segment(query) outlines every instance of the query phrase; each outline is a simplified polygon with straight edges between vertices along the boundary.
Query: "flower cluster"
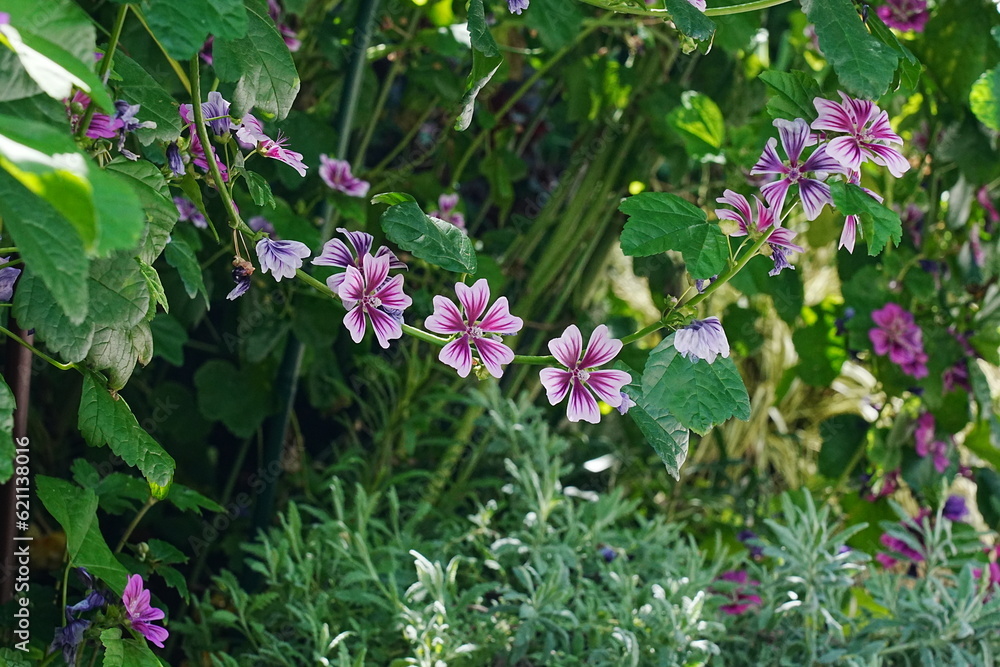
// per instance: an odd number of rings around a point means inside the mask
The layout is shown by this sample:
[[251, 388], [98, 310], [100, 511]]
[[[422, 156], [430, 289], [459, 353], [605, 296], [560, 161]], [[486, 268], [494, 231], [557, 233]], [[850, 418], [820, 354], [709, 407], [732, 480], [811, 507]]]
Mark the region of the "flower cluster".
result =
[[[92, 112], [91, 120], [85, 132], [85, 136], [92, 139], [116, 139], [116, 149], [129, 160], [137, 160], [138, 156], [124, 148], [127, 136], [141, 128], [156, 128], [156, 123], [152, 121], [139, 121], [136, 117], [140, 110], [140, 105], [131, 105], [121, 99], [115, 103], [115, 112], [112, 116], [99, 111]], [[72, 131], [77, 133], [91, 103], [90, 97], [84, 92], [77, 90], [71, 99], [65, 101]]]
[[932, 413], [926, 412], [917, 419], [917, 427], [915, 431], [916, 451], [923, 459], [929, 456], [933, 457], [933, 465], [938, 473], [943, 473], [950, 463], [948, 443], [943, 440], [935, 438], [935, 421]]
[[882, 308], [872, 312], [872, 319], [876, 326], [869, 331], [869, 338], [873, 344], [875, 353], [881, 356], [888, 355], [892, 362], [898, 364], [903, 371], [917, 379], [928, 376], [927, 362], [929, 356], [924, 352], [921, 329], [914, 323], [913, 315], [897, 304], [890, 302]]

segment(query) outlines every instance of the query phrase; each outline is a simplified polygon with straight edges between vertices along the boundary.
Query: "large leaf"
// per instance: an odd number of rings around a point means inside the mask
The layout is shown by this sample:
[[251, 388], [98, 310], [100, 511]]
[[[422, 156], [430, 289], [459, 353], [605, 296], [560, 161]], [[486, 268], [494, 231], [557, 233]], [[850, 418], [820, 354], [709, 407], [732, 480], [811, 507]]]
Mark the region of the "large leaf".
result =
[[677, 28], [687, 36], [700, 41], [706, 41], [711, 40], [715, 32], [715, 24], [687, 0], [664, 0], [664, 4]]
[[631, 256], [647, 256], [671, 250], [679, 251], [683, 256], [691, 275], [698, 279], [708, 279], [720, 273], [725, 267], [728, 256], [728, 247], [725, 237], [716, 224], [708, 223], [704, 211], [675, 194], [648, 192], [629, 197], [619, 206], [619, 210], [629, 216], [621, 237], [621, 246], [624, 253]]
[[867, 99], [876, 99], [887, 91], [893, 80], [899, 57], [894, 50], [871, 35], [851, 0], [802, 0], [803, 10], [813, 25], [823, 53], [834, 69], [843, 88], [854, 95]]
[[969, 97], [969, 101], [971, 109], [981, 123], [995, 131], [1000, 131], [1000, 67], [986, 71], [973, 85]]
[[473, 116], [476, 98], [499, 68], [503, 61], [500, 50], [487, 25], [483, 0], [470, 0], [468, 12], [468, 23], [471, 45], [473, 49], [473, 64], [454, 129], [464, 131], [469, 127]]
[[137, 104], [141, 106], [138, 116], [142, 121], [152, 121], [156, 123], [156, 128], [141, 128], [136, 131], [139, 140], [145, 145], [158, 141], [168, 142], [177, 138], [181, 130], [181, 122], [177, 104], [170, 93], [165, 90], [155, 78], [148, 73], [145, 69], [123, 53], [119, 52], [114, 55], [114, 69], [121, 79], [121, 85], [119, 89], [119, 96], [131, 104]]
[[88, 313], [88, 262], [82, 242], [71, 224], [45, 201], [35, 196], [5, 171], [0, 169], [0, 214], [13, 236], [29, 271], [36, 271], [61, 309], [74, 324], [81, 324]]
[[299, 90], [300, 82], [292, 57], [283, 39], [266, 13], [262, 15], [256, 8], [247, 7], [248, 27], [245, 36], [238, 39], [217, 40], [213, 48], [213, 61], [216, 74], [222, 81], [233, 81], [237, 83], [233, 96], [231, 112], [235, 117], [240, 117], [255, 107], [276, 116], [279, 121], [286, 117]]
[[186, 241], [176, 234], [166, 246], [164, 254], [167, 263], [177, 269], [189, 298], [194, 299], [198, 294], [202, 295], [207, 306], [210, 302], [200, 266], [194, 251]]
[[938, 3], [931, 15], [921, 39], [914, 44], [914, 48], [937, 85], [956, 106], [964, 106], [968, 101], [971, 87], [986, 70], [996, 66], [1000, 50], [990, 30], [1000, 24], [1000, 16], [994, 3], [989, 0], [951, 0]]
[[133, 162], [123, 158], [117, 158], [107, 165], [107, 170], [115, 173], [129, 184], [138, 197], [146, 214], [147, 227], [140, 246], [139, 259], [151, 265], [167, 244], [171, 232], [178, 218], [178, 211], [172, 200], [167, 184], [161, 172], [152, 163], [142, 160]]
[[73, 323], [55, 300], [48, 288], [35, 272], [28, 271], [20, 277], [14, 299], [14, 315], [22, 326], [35, 329], [36, 336], [45, 343], [50, 352], [54, 353], [65, 362], [75, 363], [84, 359], [87, 355], [92, 344], [95, 331], [94, 322], [87, 320], [77, 324]]
[[621, 361], [615, 363], [615, 368], [628, 372], [632, 377], [632, 381], [626, 388], [626, 392], [635, 403], [627, 412], [664, 464], [669, 474], [679, 480], [679, 471], [687, 457], [689, 444], [690, 432], [668, 411], [660, 406], [650, 404], [642, 391], [641, 378], [636, 372]]
[[787, 323], [793, 326], [801, 312], [804, 302], [804, 290], [801, 273], [797, 271], [784, 270], [775, 276], [768, 275], [773, 266], [772, 260], [764, 256], [756, 256], [741, 271], [732, 278], [730, 284], [748, 296], [759, 294], [766, 294], [770, 296], [777, 314]]
[[120, 255], [112, 258], [94, 261], [90, 273], [91, 320], [99, 327], [131, 328], [143, 321], [149, 309], [150, 294], [138, 263], [133, 257]]
[[129, 380], [137, 361], [144, 365], [149, 362], [152, 350], [152, 337], [148, 322], [144, 321], [132, 329], [103, 327], [96, 330], [91, 348], [87, 358], [88, 365], [96, 370], [107, 372], [109, 389], [120, 390]]
[[141, 201], [128, 182], [115, 173], [93, 168], [90, 173], [97, 224], [96, 253], [100, 256], [106, 256], [115, 251], [122, 250], [134, 250], [138, 245], [145, 228], [146, 218]]
[[663, 413], [668, 412], [674, 415], [681, 425], [701, 434], [734, 416], [742, 420], [749, 420], [750, 412], [749, 395], [732, 359], [719, 357], [711, 364], [703, 360], [692, 361], [678, 354], [673, 344], [675, 334], [670, 334], [650, 354], [642, 376], [642, 390], [646, 401]]
[[38, 474], [34, 479], [38, 498], [63, 529], [67, 538], [67, 550], [71, 565], [75, 567], [85, 567], [91, 574], [105, 583], [119, 595], [123, 592], [129, 573], [114, 556], [103, 537], [96, 516], [98, 498], [93, 490], [81, 488], [67, 481]]
[[150, 28], [170, 57], [179, 60], [186, 60], [196, 55], [210, 34], [220, 40], [240, 38], [247, 34], [248, 24], [247, 11], [242, 0], [141, 0], [139, 5]]
[[97, 447], [107, 445], [129, 465], [137, 468], [150, 483], [166, 489], [172, 481], [175, 465], [173, 458], [141, 427], [127, 404], [120, 396], [114, 396], [96, 382], [94, 374], [86, 373], [84, 380], [80, 406], [78, 427], [89, 445]]
[[475, 274], [477, 270], [477, 258], [471, 242], [467, 235], [455, 225], [427, 216], [415, 202], [406, 201], [389, 207], [381, 216], [380, 223], [390, 241], [419, 258], [452, 272]]
[[896, 245], [900, 243], [902, 236], [902, 226], [899, 214], [880, 203], [858, 186], [838, 181], [829, 184], [834, 203], [839, 212], [845, 215], [859, 215], [862, 231], [868, 245], [869, 255], [874, 256], [882, 252], [890, 240]]
[[721, 110], [711, 98], [695, 91], [685, 91], [681, 97], [681, 105], [673, 109], [667, 116], [667, 121], [682, 137], [687, 153], [693, 158], [699, 160], [715, 159], [721, 150], [725, 135], [725, 124]]
[[144, 641], [131, 638], [122, 639], [122, 632], [120, 628], [109, 628], [102, 631], [100, 635], [100, 640], [105, 649], [102, 667], [162, 667], [162, 664]]
[[822, 93], [818, 84], [812, 76], [800, 71], [782, 72], [771, 70], [760, 73], [759, 78], [766, 83], [773, 92], [767, 103], [767, 110], [771, 118], [793, 120], [801, 118], [811, 122], [818, 116], [813, 100], [818, 97], [822, 97]]
[[13, 412], [15, 408], [15, 403], [13, 395], [9, 387], [4, 380], [0, 377], [0, 484], [5, 483], [10, 479], [14, 471], [13, 460], [16, 454], [13, 436]]

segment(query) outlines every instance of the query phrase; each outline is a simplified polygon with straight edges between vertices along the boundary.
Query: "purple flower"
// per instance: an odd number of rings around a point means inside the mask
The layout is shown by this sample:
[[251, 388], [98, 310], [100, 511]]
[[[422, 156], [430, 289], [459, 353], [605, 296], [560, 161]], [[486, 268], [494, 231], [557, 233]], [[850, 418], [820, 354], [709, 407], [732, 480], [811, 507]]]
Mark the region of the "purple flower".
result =
[[75, 619], [77, 614], [88, 612], [105, 606], [107, 602], [103, 595], [97, 591], [91, 590], [86, 598], [74, 605], [66, 607], [67, 620], [71, 620]]
[[790, 251], [803, 252], [803, 248], [791, 242], [797, 233], [787, 228], [780, 227], [775, 208], [769, 208], [755, 196], [756, 208], [756, 216], [752, 210], [750, 204], [744, 196], [728, 189], [717, 202], [730, 205], [733, 209], [716, 209], [715, 213], [720, 219], [728, 222], [723, 231], [732, 237], [738, 237], [771, 231], [764, 251], [771, 256], [774, 262], [774, 267], [768, 274], [772, 276], [776, 275], [786, 268], [795, 268], [787, 260], [786, 253]]
[[260, 232], [262, 231], [268, 234], [273, 238], [276, 234], [273, 224], [266, 218], [262, 216], [255, 216], [247, 220], [247, 226], [252, 230], [256, 232]]
[[[968, 372], [967, 362], [962, 360], [945, 370], [942, 376], [943, 388], [946, 393], [954, 391], [957, 389], [963, 389], [968, 392], [972, 392]], [[2, 271], [0, 271], [0, 277], [2, 277]]]
[[747, 586], [758, 586], [761, 582], [749, 579], [748, 574], [745, 570], [726, 571], [719, 576], [718, 580], [737, 584], [728, 595], [732, 601], [718, 608], [725, 614], [736, 615], [744, 613], [753, 606], [762, 604], [762, 600], [758, 595], [744, 592]]
[[606, 563], [610, 563], [616, 559], [617, 553], [614, 548], [605, 545], [598, 548], [599, 553], [605, 561]]
[[[346, 269], [350, 267], [361, 269], [362, 258], [370, 252], [374, 239], [373, 235], [363, 232], [353, 232], [338, 227], [337, 232], [345, 235], [350, 243], [350, 247], [339, 239], [331, 239], [325, 243], [320, 254], [312, 260], [312, 265], [332, 266]], [[380, 246], [374, 257], [388, 256], [390, 260], [389, 268], [407, 270], [406, 265], [400, 260], [385, 246]], [[330, 276], [326, 282], [331, 291], [337, 292], [347, 273], [338, 273]]]
[[881, 309], [872, 312], [872, 319], [877, 326], [869, 330], [869, 338], [873, 344], [875, 353], [881, 356], [888, 354], [890, 360], [899, 365], [903, 371], [917, 379], [925, 377], [929, 374], [926, 365], [928, 358], [923, 349], [922, 333], [919, 327], [915, 325], [913, 315], [895, 303], [889, 303]]
[[729, 357], [730, 347], [724, 330], [718, 318], [713, 316], [702, 320], [694, 320], [689, 324], [676, 332], [674, 336], [674, 347], [679, 354], [693, 362], [702, 359], [706, 360], [709, 364], [713, 363], [718, 356]]
[[302, 161], [302, 154], [297, 152], [286, 149], [284, 145], [288, 142], [288, 138], [279, 133], [276, 139], [265, 138], [258, 146], [258, 152], [266, 157], [280, 161], [292, 167], [298, 172], [300, 176], [304, 177], [308, 168]]
[[515, 14], [520, 15], [522, 11], [528, 8], [529, 4], [529, 0], [507, 0], [509, 12]]
[[366, 322], [370, 321], [380, 346], [387, 349], [391, 340], [401, 337], [402, 331], [400, 323], [383, 309], [403, 310], [412, 303], [411, 298], [404, 294], [402, 288], [403, 278], [400, 274], [389, 279], [390, 259], [387, 255], [375, 256], [364, 254], [361, 259], [361, 270], [349, 265], [345, 275], [337, 293], [348, 310], [343, 322], [348, 329], [354, 342], [360, 342], [365, 333]]
[[902, 139], [891, 130], [886, 111], [881, 110], [871, 101], [851, 98], [841, 91], [842, 105], [822, 98], [814, 98], [814, 104], [820, 116], [812, 122], [811, 129], [846, 133], [829, 141], [826, 153], [851, 172], [858, 171], [862, 162], [870, 160], [876, 164], [886, 166], [894, 176], [899, 177], [911, 167], [899, 150], [886, 144], [903, 144]]
[[949, 446], [946, 442], [935, 438], [935, 419], [931, 413], [925, 411], [917, 420], [917, 426], [915, 432], [915, 449], [918, 455], [925, 458], [930, 454], [933, 458], [933, 464], [938, 473], [943, 473], [947, 468], [950, 462], [948, 455]]
[[227, 296], [227, 299], [232, 301], [246, 293], [250, 287], [251, 283], [251, 276], [255, 270], [251, 263], [237, 256], [233, 261], [232, 277], [236, 285]]
[[250, 113], [244, 115], [238, 128], [236, 128], [235, 136], [237, 141], [241, 148], [252, 151], [257, 149], [258, 145], [269, 138], [264, 131], [262, 122]]
[[[206, 155], [197, 134], [192, 130], [189, 140], [189, 151], [192, 157], [192, 161], [205, 173], [209, 173], [209, 166]], [[219, 157], [213, 145], [211, 148], [222, 177], [223, 181], [228, 182], [229, 178], [226, 165]]]
[[807, 220], [814, 220], [820, 213], [825, 205], [833, 203], [829, 187], [816, 178], [806, 178], [805, 174], [818, 171], [821, 178], [828, 174], [842, 171], [841, 164], [826, 154], [826, 145], [820, 145], [804, 163], [800, 159], [804, 148], [811, 143], [812, 134], [806, 121], [802, 119], [791, 121], [779, 119], [772, 122], [778, 129], [783, 149], [788, 158], [788, 165], [781, 161], [776, 151], [777, 139], [770, 138], [761, 157], [751, 170], [750, 174], [775, 174], [779, 179], [764, 186], [761, 191], [769, 205], [776, 211], [782, 211], [788, 190], [793, 185], [797, 185]]
[[885, 4], [876, 9], [877, 15], [887, 26], [902, 31], [909, 31], [922, 32], [929, 18], [929, 13], [926, 0], [887, 0]]
[[352, 175], [350, 164], [346, 161], [333, 159], [325, 154], [321, 154], [320, 176], [326, 185], [332, 189], [337, 190], [353, 197], [364, 197], [368, 192], [370, 184]]
[[173, 201], [177, 209], [180, 221], [189, 221], [196, 227], [202, 229], [206, 229], [208, 224], [203, 214], [198, 210], [196, 205], [191, 200], [178, 196], [174, 196]]
[[287, 48], [293, 53], [298, 51], [301, 47], [301, 40], [298, 39], [296, 31], [286, 24], [282, 23], [276, 26], [283, 39]]
[[283, 240], [276, 241], [266, 237], [259, 240], [255, 247], [263, 273], [270, 272], [278, 283], [283, 278], [294, 278], [296, 270], [302, 266], [302, 260], [310, 255], [310, 250], [305, 244], [297, 241]]
[[455, 211], [459, 198], [459, 194], [440, 194], [438, 201], [438, 209], [427, 214], [450, 223], [461, 229], [465, 229], [465, 220], [462, 213]]
[[[845, 218], [844, 228], [839, 242], [838, 249], [842, 248], [846, 248], [852, 254], [856, 243], [858, 215], [847, 215]], [[849, 179], [849, 183], [860, 186], [870, 196], [875, 199], [880, 203], [884, 201], [883, 197], [871, 190], [860, 185], [860, 171], [850, 172]]]
[[[202, 113], [205, 123], [215, 135], [221, 136], [234, 130], [238, 127], [229, 114], [230, 103], [217, 91], [213, 91], [208, 94], [207, 99], [201, 106]], [[193, 104], [182, 104], [179, 108], [180, 115], [185, 124], [193, 124]]]
[[965, 499], [961, 496], [955, 495], [949, 495], [944, 504], [942, 512], [942, 516], [953, 522], [961, 522], [968, 513]]
[[[21, 269], [11, 266], [0, 269], [0, 302], [11, 302], [13, 295], [14, 285], [21, 272]], [[9, 257], [0, 257], [0, 265], [9, 261]]]
[[482, 363], [493, 377], [500, 378], [503, 372], [502, 365], [511, 363], [515, 355], [495, 334], [513, 335], [520, 331], [523, 325], [523, 319], [510, 315], [507, 297], [501, 297], [487, 310], [490, 297], [489, 285], [485, 279], [480, 279], [471, 287], [456, 282], [455, 289], [462, 311], [450, 300], [440, 295], [433, 297], [434, 313], [425, 320], [425, 327], [430, 331], [441, 334], [456, 334], [460, 336], [443, 347], [439, 355], [441, 362], [455, 369], [462, 378], [467, 377], [473, 365], [472, 346], [474, 345]]
[[690, 4], [700, 11], [704, 12], [707, 6], [706, 4], [706, 0], [687, 0]]
[[157, 646], [163, 649], [163, 642], [168, 636], [168, 631], [162, 627], [154, 625], [150, 622], [161, 619], [165, 616], [163, 611], [150, 605], [150, 591], [143, 589], [142, 576], [135, 574], [130, 577], [122, 597], [126, 615], [132, 628], [140, 633], [148, 640]]
[[[102, 138], [110, 139], [118, 137], [120, 131], [124, 125], [121, 119], [96, 110], [92, 115], [91, 121], [86, 132], [86, 136], [93, 139]], [[71, 99], [63, 101], [67, 103], [67, 115], [69, 116], [71, 128], [75, 132], [78, 128], [91, 102], [91, 98], [85, 92], [77, 90]]]
[[91, 624], [90, 620], [79, 619], [70, 621], [65, 625], [57, 630], [53, 641], [50, 646], [50, 651], [61, 650], [65, 661], [67, 665], [75, 665], [79, 646], [83, 639], [83, 635], [86, 630]]
[[549, 341], [548, 346], [552, 354], [566, 369], [546, 368], [541, 370], [540, 377], [551, 405], [555, 405], [569, 395], [567, 410], [567, 420], [575, 422], [582, 420], [595, 424], [600, 421], [600, 413], [594, 394], [612, 407], [619, 407], [622, 400], [622, 388], [632, 380], [629, 374], [618, 370], [592, 370], [611, 361], [623, 347], [621, 341], [610, 337], [607, 326], [602, 324], [593, 331], [585, 351], [582, 345], [582, 336], [576, 325], [567, 326], [561, 337]]
[[756, 558], [762, 557], [764, 552], [763, 547], [759, 545], [760, 540], [758, 535], [749, 529], [744, 529], [738, 533], [737, 538], [749, 550], [751, 557]]
[[183, 176], [185, 173], [185, 165], [178, 146], [176, 142], [171, 142], [166, 149], [166, 153], [167, 163], [172, 172], [176, 176]]
[[622, 416], [628, 413], [629, 409], [637, 405], [637, 404], [626, 392], [622, 391], [620, 392], [621, 398], [621, 404], [616, 408]]

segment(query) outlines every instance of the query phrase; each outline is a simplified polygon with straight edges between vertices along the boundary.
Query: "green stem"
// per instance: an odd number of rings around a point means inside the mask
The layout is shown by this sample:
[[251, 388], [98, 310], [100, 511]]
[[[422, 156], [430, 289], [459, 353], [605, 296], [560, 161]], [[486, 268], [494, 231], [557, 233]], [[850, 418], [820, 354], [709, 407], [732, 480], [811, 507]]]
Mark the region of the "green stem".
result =
[[[723, 16], [750, 12], [768, 8], [789, 2], [791, 0], [755, 0], [750, 2], [725, 7], [709, 8], [703, 13], [707, 16]], [[621, 14], [628, 14], [644, 16], [653, 16], [663, 18], [670, 18], [670, 13], [665, 9], [660, 9], [616, 4], [612, 6], [601, 0], [579, 0], [583, 3]]]
[[[106, 83], [107, 78], [122, 30], [125, 19], [129, 8], [129, 4], [124, 4], [119, 7], [106, 50], [103, 57], [98, 66], [98, 77], [102, 83]], [[91, 100], [77, 130], [77, 138], [82, 139], [86, 134], [96, 110], [96, 104]]]
[[0, 332], [6, 335], [39, 357], [61, 370], [67, 370], [77, 368], [76, 364], [72, 363], [62, 364], [51, 357], [45, 354], [6, 328], [0, 326]]
[[339, 301], [339, 297], [326, 285], [317, 279], [301, 269], [296, 269], [296, 277], [313, 287], [325, 295], [329, 296]]
[[767, 241], [777, 227], [771, 227], [766, 233], [762, 235], [740, 259], [728, 269], [719, 275], [718, 279], [710, 285], [706, 287], [704, 291], [677, 305], [692, 307], [704, 300], [715, 291], [725, 284], [743, 269], [752, 258], [757, 255], [760, 249]]
[[663, 319], [661, 319], [645, 327], [634, 333], [622, 338], [621, 341], [624, 345], [630, 344], [639, 340], [650, 334], [655, 332], [662, 328], [666, 325]]
[[17, 247], [6, 247], [4, 248], [0, 248], [0, 254], [6, 255], [20, 252]]
[[149, 510], [158, 500], [151, 495], [137, 513], [126, 529], [116, 546], [113, 553], [119, 554], [129, 538], [141, 520]]
[[413, 337], [438, 346], [443, 346], [449, 342], [448, 339], [439, 337], [425, 331], [409, 325], [403, 324], [402, 327], [403, 332]]
[[[198, 136], [217, 190], [220, 194], [228, 217], [230, 226], [251, 237], [255, 236], [254, 232], [244, 223], [236, 209], [230, 193], [222, 177], [208, 133], [203, 114], [200, 86], [200, 65], [199, 58], [197, 55], [190, 60], [191, 95], [195, 129]], [[209, 225], [217, 243], [222, 242], [213, 226]]]
[[515, 355], [514, 359], [512, 363], [518, 363], [530, 365], [548, 365], [553, 363], [556, 361], [553, 355]]

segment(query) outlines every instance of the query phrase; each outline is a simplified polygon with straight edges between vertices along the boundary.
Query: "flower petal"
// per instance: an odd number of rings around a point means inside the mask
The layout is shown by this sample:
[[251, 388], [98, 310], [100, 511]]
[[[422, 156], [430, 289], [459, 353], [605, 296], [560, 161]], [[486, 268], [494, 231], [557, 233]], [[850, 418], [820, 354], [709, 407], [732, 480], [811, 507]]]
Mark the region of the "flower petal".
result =
[[521, 330], [523, 326], [523, 320], [510, 314], [508, 301], [506, 297], [500, 297], [489, 309], [483, 317], [480, 326], [483, 331], [508, 334], [515, 334]]
[[618, 407], [622, 400], [622, 388], [631, 381], [630, 375], [624, 371], [616, 370], [599, 370], [590, 372], [586, 384], [606, 403], [612, 407]]
[[355, 258], [350, 252], [346, 244], [339, 239], [329, 239], [324, 245], [320, 254], [312, 260], [312, 265], [331, 266], [344, 268], [355, 265]]
[[397, 275], [382, 283], [378, 289], [374, 292], [374, 296], [380, 300], [383, 307], [400, 310], [407, 308], [412, 304], [412, 299], [404, 293], [402, 287], [404, 280], [403, 275]]
[[344, 318], [344, 323], [351, 335], [352, 340], [356, 343], [360, 342], [364, 336], [366, 325], [366, 320], [364, 314], [364, 310], [360, 304], [356, 304], [352, 309], [347, 312]]
[[456, 283], [455, 288], [458, 299], [464, 309], [466, 320], [471, 324], [476, 323], [480, 318], [485, 310], [490, 298], [490, 293], [488, 282], [484, 279], [480, 279], [470, 287], [462, 283]]
[[385, 349], [389, 347], [389, 341], [395, 339], [402, 337], [402, 329], [399, 323], [393, 318], [378, 308], [366, 309], [380, 346]]
[[789, 170], [784, 164], [778, 155], [776, 151], [777, 140], [773, 137], [767, 140], [764, 151], [761, 156], [750, 172], [752, 175], [767, 174], [787, 174]]
[[803, 119], [798, 118], [793, 121], [781, 119], [777, 119], [773, 121], [773, 125], [778, 128], [779, 133], [784, 150], [791, 163], [797, 163], [806, 145], [811, 133], [808, 123]]
[[572, 374], [568, 370], [553, 368], [545, 368], [540, 371], [540, 380], [543, 386], [546, 390], [547, 397], [551, 405], [555, 405], [564, 399], [569, 390]]
[[370, 255], [364, 255], [362, 258], [362, 268], [364, 275], [364, 289], [366, 293], [372, 293], [382, 285], [388, 275], [389, 267], [389, 258], [384, 256], [382, 257], [374, 257]]
[[880, 165], [887, 167], [894, 177], [901, 177], [904, 173], [910, 169], [910, 164], [897, 148], [889, 146], [884, 146], [879, 144], [865, 143], [864, 148], [872, 154], [872, 161]]
[[567, 327], [559, 338], [553, 339], [548, 342], [548, 347], [553, 356], [562, 364], [568, 368], [576, 368], [579, 362], [582, 349], [582, 336], [578, 328], [574, 323]]
[[573, 380], [569, 394], [569, 400], [567, 406], [567, 419], [572, 422], [585, 421], [595, 424], [599, 423], [600, 419], [600, 412], [596, 400], [587, 388], [578, 380]]
[[799, 192], [806, 218], [811, 221], [816, 219], [822, 211], [825, 205], [833, 203], [829, 186], [817, 180], [811, 179], [801, 179], [799, 182]]
[[350, 265], [344, 274], [339, 286], [337, 293], [341, 300], [359, 301], [364, 297], [366, 293], [364, 277], [358, 269]]
[[852, 119], [846, 109], [842, 106], [833, 101], [818, 97], [813, 99], [813, 103], [818, 113], [817, 119], [812, 122], [811, 128], [815, 130], [825, 130], [837, 132], [854, 132]]
[[610, 337], [607, 326], [602, 324], [594, 329], [589, 340], [586, 351], [580, 363], [580, 368], [593, 368], [609, 362], [619, 353], [623, 346], [621, 341]]
[[856, 240], [856, 236], [857, 216], [851, 215], [846, 217], [843, 230], [839, 242], [838, 249], [843, 248], [848, 249], [849, 253], [853, 253]]
[[438, 295], [433, 297], [434, 313], [425, 319], [424, 325], [426, 329], [435, 333], [446, 334], [463, 333], [466, 329], [466, 324], [460, 312], [453, 302], [443, 296]]
[[475, 345], [480, 358], [491, 375], [496, 378], [500, 378], [504, 372], [502, 366], [512, 362], [515, 356], [512, 350], [502, 343], [489, 338], [475, 338]]
[[472, 357], [468, 334], [450, 342], [444, 346], [439, 354], [439, 360], [443, 363], [453, 368], [457, 371], [459, 376], [464, 378], [468, 376], [471, 370], [472, 364]]
[[827, 147], [827, 152], [829, 156], [836, 160], [845, 168], [851, 170], [858, 170], [863, 160], [863, 155], [858, 141], [852, 136], [842, 136], [831, 140]]

